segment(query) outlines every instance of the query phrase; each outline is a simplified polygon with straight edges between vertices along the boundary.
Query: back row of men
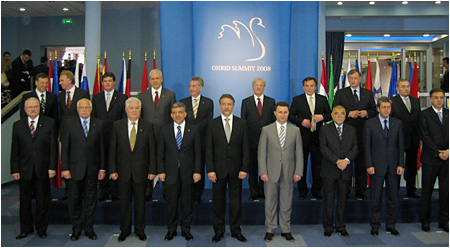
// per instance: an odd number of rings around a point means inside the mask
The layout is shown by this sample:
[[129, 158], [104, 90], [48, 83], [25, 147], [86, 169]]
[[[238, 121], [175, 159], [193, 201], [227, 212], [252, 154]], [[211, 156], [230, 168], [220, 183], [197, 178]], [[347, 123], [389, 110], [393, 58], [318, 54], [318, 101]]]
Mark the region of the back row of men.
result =
[[[43, 220], [36, 227], [39, 236], [45, 237], [48, 220], [48, 177], [53, 177], [56, 166], [51, 136], [42, 138], [46, 143], [39, 145], [39, 149], [51, 149], [51, 154], [43, 165], [50, 175], [37, 175], [40, 170], [31, 170], [25, 182], [23, 177], [24, 164], [40, 161], [22, 151], [26, 147], [21, 144], [18, 132], [20, 125], [28, 133], [26, 138], [35, 139], [47, 119], [39, 120], [39, 111], [59, 122], [62, 146], [62, 172], [68, 186], [69, 210], [73, 227], [72, 240], [77, 240], [84, 228], [86, 236], [93, 239], [97, 237], [92, 228], [97, 194], [95, 185], [99, 179], [101, 186], [100, 200], [105, 200], [110, 193], [113, 200], [119, 198], [121, 205], [121, 233], [118, 241], [124, 241], [131, 232], [131, 201], [133, 195], [135, 202], [135, 232], [141, 240], [145, 240], [145, 198], [151, 199], [155, 175], [166, 182], [163, 188], [167, 204], [168, 232], [165, 239], [170, 240], [176, 235], [178, 199], [183, 202], [183, 214], [181, 220], [182, 235], [188, 240], [193, 240], [190, 230], [194, 202], [200, 202], [204, 184], [205, 162], [208, 177], [213, 183], [213, 218], [215, 235], [212, 242], [219, 242], [225, 231], [225, 196], [227, 185], [230, 192], [230, 228], [233, 237], [241, 241], [246, 241], [240, 230], [242, 215], [242, 180], [249, 174], [250, 200], [265, 196], [266, 218], [266, 241], [271, 240], [277, 227], [277, 200], [280, 193], [280, 224], [283, 236], [291, 242], [290, 221], [294, 181], [298, 183], [299, 197], [304, 199], [308, 191], [305, 177], [308, 157], [311, 152], [313, 181], [312, 192], [316, 198], [322, 198], [321, 189], [324, 184], [324, 236], [330, 236], [334, 228], [343, 236], [348, 236], [344, 223], [344, 212], [352, 170], [351, 163], [355, 161], [356, 197], [366, 199], [367, 172], [371, 175], [371, 185], [377, 189], [371, 191], [372, 235], [378, 235], [380, 205], [383, 182], [387, 184], [389, 208], [386, 227], [393, 235], [398, 235], [395, 225], [399, 177], [404, 171], [403, 153], [406, 152], [406, 182], [409, 196], [418, 197], [415, 187], [416, 159], [419, 140], [417, 134], [420, 130], [423, 144], [423, 190], [420, 215], [423, 231], [429, 231], [431, 193], [437, 176], [440, 184], [440, 205], [439, 226], [448, 232], [448, 109], [443, 108], [444, 94], [442, 90], [433, 90], [430, 94], [432, 107], [423, 111], [421, 117], [419, 100], [409, 95], [409, 81], [399, 80], [397, 88], [400, 94], [392, 99], [384, 98], [378, 103], [379, 119], [378, 124], [369, 124], [368, 120], [378, 114], [372, 92], [360, 87], [361, 75], [355, 70], [349, 72], [350, 87], [337, 91], [332, 114], [326, 98], [315, 93], [317, 82], [315, 78], [309, 77], [302, 81], [306, 93], [294, 98], [291, 106], [264, 95], [265, 81], [257, 77], [252, 83], [254, 94], [242, 101], [241, 119], [233, 115], [234, 97], [225, 93], [219, 101], [222, 115], [213, 120], [213, 100], [200, 95], [205, 82], [199, 77], [192, 77], [189, 89], [191, 96], [176, 103], [175, 93], [162, 87], [162, 71], [152, 70], [149, 75], [151, 88], [139, 94], [139, 98], [129, 98], [115, 90], [115, 74], [105, 73], [102, 78], [103, 91], [89, 99], [89, 93], [74, 86], [71, 71], [61, 71], [60, 84], [64, 90], [59, 93], [59, 107], [55, 95], [47, 91], [48, 79], [43, 73], [36, 76], [36, 90], [24, 96], [21, 108], [23, 119], [14, 125], [11, 171], [16, 180], [21, 178], [21, 234], [16, 238], [25, 238], [33, 229], [29, 187], [35, 179], [44, 179], [43, 187], [35, 187], [37, 203], [43, 206], [37, 214]], [[336, 124], [334, 131], [339, 139], [332, 142], [327, 142], [332, 133], [320, 134], [322, 126], [333, 118]], [[339, 205], [335, 226], [333, 222], [334, 186], [338, 185]], [[46, 134], [56, 136], [56, 124], [52, 121]], [[81, 218], [82, 193], [85, 201], [85, 222]], [[375, 131], [378, 127], [388, 142], [381, 142]], [[287, 118], [299, 128], [287, 124]], [[397, 152], [400, 156], [386, 156]]]

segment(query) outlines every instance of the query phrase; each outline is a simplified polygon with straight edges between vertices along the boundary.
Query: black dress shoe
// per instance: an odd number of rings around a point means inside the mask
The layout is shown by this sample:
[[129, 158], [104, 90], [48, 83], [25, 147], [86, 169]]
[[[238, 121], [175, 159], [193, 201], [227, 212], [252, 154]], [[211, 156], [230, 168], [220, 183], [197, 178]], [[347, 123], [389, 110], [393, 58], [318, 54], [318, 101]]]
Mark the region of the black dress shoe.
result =
[[422, 223], [422, 228], [421, 229], [425, 232], [430, 232], [431, 231], [430, 226], [428, 223]]
[[241, 242], [247, 242], [247, 239], [240, 233], [236, 233], [238, 234], [232, 234], [231, 237], [236, 239]]
[[44, 233], [38, 233], [38, 237], [42, 239], [44, 239], [48, 236], [47, 235], [44, 231]]
[[324, 236], [327, 237], [331, 237], [332, 233], [332, 231], [324, 231]]
[[129, 235], [125, 235], [124, 233], [121, 233], [118, 238], [119, 243], [120, 242], [125, 241], [128, 236]]
[[98, 201], [101, 201], [99, 202], [107, 200], [109, 198], [108, 195], [103, 195], [99, 197]]
[[201, 198], [196, 198], [198, 199], [195, 199], [194, 203], [201, 203], [202, 202]]
[[169, 231], [166, 235], [164, 239], [165, 241], [169, 241], [173, 239], [173, 237], [177, 235], [177, 233], [175, 232], [171, 232]]
[[257, 197], [254, 197], [250, 196], [249, 199], [249, 201], [256, 201], [257, 199]]
[[300, 200], [302, 200], [306, 198], [306, 194], [301, 194], [298, 196]]
[[295, 241], [295, 240], [291, 234], [292, 233], [281, 233], [281, 236], [285, 238], [287, 241], [291, 241], [291, 242]]
[[367, 198], [367, 196], [363, 193], [359, 194], [356, 195], [356, 196], [358, 200], [366, 200]]
[[444, 223], [446, 224], [438, 224], [438, 227], [442, 229], [446, 232], [449, 232], [449, 229], [448, 224]]
[[71, 234], [70, 239], [70, 240], [74, 241], [78, 240], [81, 234], [81, 231], [75, 231]]
[[93, 231], [89, 231], [91, 232], [85, 232], [85, 237], [86, 235], [89, 239], [93, 240], [96, 240], [97, 238], [97, 236], [95, 232]]
[[258, 198], [265, 199], [265, 195], [264, 194], [260, 194], [256, 197]]
[[191, 233], [189, 232], [182, 232], [182, 236], [186, 238], [184, 239], [187, 241], [193, 241], [193, 237]]
[[212, 242], [215, 243], [219, 242], [223, 236], [223, 234], [214, 234], [216, 235], [212, 238]]
[[264, 237], [264, 241], [272, 241], [273, 236], [274, 238], [274, 233], [269, 233], [267, 231]]
[[338, 232], [341, 236], [345, 237], [349, 237], [349, 233], [344, 229], [345, 230], [337, 230], [337, 234]]
[[421, 197], [418, 193], [414, 191], [414, 192], [407, 193], [407, 196], [412, 198], [419, 199]]
[[34, 231], [30, 231], [28, 232], [24, 232], [20, 233], [17, 237], [16, 235], [16, 239], [22, 239], [28, 236], [28, 234], [34, 233], [32, 232]]
[[147, 238], [146, 234], [143, 232], [138, 232], [140, 233], [136, 233], [136, 234], [141, 241], [145, 241]]
[[68, 194], [66, 193], [60, 198], [58, 199], [61, 200], [67, 200], [68, 198]]
[[323, 197], [321, 193], [322, 192], [318, 192], [315, 194], [313, 194], [313, 197], [317, 199], [323, 199]]
[[152, 195], [146, 195], [145, 198], [146, 201], [148, 201], [152, 199]]
[[379, 235], [378, 228], [372, 228], [371, 232], [369, 233], [373, 236], [378, 236]]
[[119, 201], [119, 198], [116, 196], [112, 196], [111, 199], [113, 201]]
[[396, 228], [394, 227], [390, 228], [388, 228], [387, 227], [386, 232], [391, 234], [395, 236], [399, 236], [400, 234]]

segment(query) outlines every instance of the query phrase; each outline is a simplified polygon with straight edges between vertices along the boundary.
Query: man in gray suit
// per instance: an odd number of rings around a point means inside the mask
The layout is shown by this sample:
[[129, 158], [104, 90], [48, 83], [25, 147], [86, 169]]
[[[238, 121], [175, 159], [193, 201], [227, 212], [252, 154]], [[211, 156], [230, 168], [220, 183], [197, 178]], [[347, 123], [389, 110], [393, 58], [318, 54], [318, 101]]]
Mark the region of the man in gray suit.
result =
[[277, 228], [277, 215], [278, 195], [280, 199], [280, 218], [281, 236], [290, 241], [295, 241], [291, 233], [290, 220], [292, 209], [292, 204], [294, 184], [302, 179], [304, 165], [301, 133], [299, 132], [299, 128], [287, 123], [289, 112], [289, 105], [285, 102], [278, 102], [275, 106], [275, 112], [276, 122], [264, 127], [263, 127], [259, 141], [258, 152], [258, 167], [261, 180], [264, 181], [265, 207], [265, 217], [266, 233], [264, 239], [266, 241], [271, 241]]
[[[157, 69], [153, 69], [149, 74], [149, 80], [151, 87], [145, 91], [139, 93], [138, 97], [142, 103], [142, 109], [141, 118], [153, 124], [155, 137], [159, 137], [159, 132], [161, 127], [168, 124], [172, 122], [171, 115], [171, 106], [176, 102], [175, 93], [172, 91], [162, 87], [163, 77], [161, 71]], [[152, 198], [153, 188], [153, 179], [148, 184], [146, 195], [146, 199], [147, 201]]]

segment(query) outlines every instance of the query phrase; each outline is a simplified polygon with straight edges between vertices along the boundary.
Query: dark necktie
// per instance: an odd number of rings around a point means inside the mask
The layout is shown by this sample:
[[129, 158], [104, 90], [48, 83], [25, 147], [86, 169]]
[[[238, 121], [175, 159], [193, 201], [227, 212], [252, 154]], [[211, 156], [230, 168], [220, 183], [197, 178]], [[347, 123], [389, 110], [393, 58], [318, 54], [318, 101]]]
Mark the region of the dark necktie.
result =
[[159, 101], [158, 91], [155, 91], [155, 101], [154, 102], [155, 108], [157, 108]]
[[178, 130], [176, 136], [176, 141], [178, 148], [179, 149], [180, 149], [182, 141], [182, 137], [181, 126], [176, 127], [178, 128]]
[[384, 130], [386, 135], [390, 134], [389, 133], [388, 122], [387, 120], [384, 120], [385, 125], [384, 126]]
[[257, 98], [258, 102], [257, 107], [260, 117], [262, 114], [262, 104], [259, 97]]
[[86, 138], [88, 134], [88, 129], [87, 120], [83, 120], [83, 128], [85, 136]]
[[41, 103], [40, 101], [41, 108], [43, 112], [44, 114], [45, 112], [45, 102], [46, 104], [45, 100], [45, 96], [42, 92], [41, 97]]
[[32, 137], [34, 137], [35, 132], [34, 123], [36, 121], [30, 121], [30, 132]]
[[339, 138], [342, 139], [342, 127], [338, 126], [340, 127], [337, 127], [338, 135], [339, 133]]
[[357, 104], [359, 104], [359, 98], [357, 92], [357, 90], [354, 90], [354, 98]]

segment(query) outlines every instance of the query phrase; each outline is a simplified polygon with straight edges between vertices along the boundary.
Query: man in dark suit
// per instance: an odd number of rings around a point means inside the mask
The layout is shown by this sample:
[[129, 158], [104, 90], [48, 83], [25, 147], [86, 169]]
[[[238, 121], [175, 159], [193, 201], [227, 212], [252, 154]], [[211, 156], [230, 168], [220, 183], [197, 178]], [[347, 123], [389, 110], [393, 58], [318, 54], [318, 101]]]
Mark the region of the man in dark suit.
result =
[[214, 105], [212, 100], [200, 94], [204, 86], [204, 82], [202, 78], [197, 76], [191, 77], [189, 88], [189, 92], [191, 96], [180, 100], [180, 102], [184, 103], [186, 107], [187, 116], [186, 117], [186, 122], [197, 126], [200, 135], [201, 141], [201, 168], [200, 170], [201, 178], [198, 182], [194, 184], [194, 202], [201, 202], [201, 196], [205, 186], [205, 179], [204, 175], [205, 170], [206, 144], [206, 134], [208, 123], [213, 117]]
[[34, 71], [36, 75], [40, 73], [49, 73], [49, 67], [47, 66], [48, 58], [49, 57], [43, 56], [40, 59], [40, 64], [35, 67], [34, 66]]
[[[101, 119], [103, 122], [103, 135], [105, 151], [105, 157], [108, 157], [109, 142], [111, 134], [113, 123], [118, 120], [126, 118], [125, 103], [127, 96], [115, 90], [115, 75], [111, 72], [107, 72], [102, 75], [102, 84], [104, 91], [101, 92], [92, 97], [92, 102], [93, 106], [92, 117]], [[105, 201], [111, 193], [112, 200], [118, 200], [117, 185], [116, 181], [108, 179], [110, 178], [106, 176], [103, 180], [99, 181], [100, 196], [98, 201]], [[108, 168], [108, 164], [105, 160], [105, 168]], [[110, 173], [106, 173], [108, 176]]]
[[402, 121], [404, 134], [405, 156], [405, 164], [406, 170], [404, 176], [405, 181], [406, 179], [407, 196], [415, 198], [420, 198], [420, 195], [416, 191], [415, 185], [417, 172], [417, 157], [418, 149], [420, 144], [419, 139], [419, 115], [421, 110], [419, 99], [414, 97], [410, 96], [410, 82], [405, 79], [399, 79], [397, 82], [397, 90], [399, 94], [392, 98], [392, 111], [391, 116]]
[[[97, 199], [97, 180], [102, 180], [105, 176], [105, 172], [103, 136], [103, 121], [97, 118], [91, 117], [92, 108], [92, 104], [90, 100], [83, 98], [76, 103], [78, 115], [66, 118], [61, 131], [62, 140], [61, 161], [61, 168], [62, 174], [66, 181], [68, 190], [69, 208], [69, 213], [72, 225], [72, 233], [70, 237], [72, 241], [78, 240], [82, 230], [84, 229], [85, 234], [89, 239], [94, 240], [98, 238], [94, 231], [93, 226], [95, 219], [95, 215]], [[82, 206], [84, 206], [84, 221], [82, 217]]]
[[197, 126], [189, 123], [185, 122], [186, 115], [185, 106], [182, 102], [173, 104], [171, 115], [174, 123], [166, 125], [161, 128], [158, 142], [157, 169], [160, 180], [165, 183], [167, 204], [166, 209], [168, 232], [165, 237], [166, 241], [172, 240], [176, 233], [178, 221], [178, 202], [181, 201], [182, 211], [180, 224], [182, 232], [182, 236], [188, 241], [192, 241], [193, 237], [190, 231], [190, 225], [193, 215], [194, 201], [193, 197], [194, 191], [194, 183], [197, 183], [200, 179], [201, 144], [200, 137]]
[[440, 88], [445, 92], [448, 93], [449, 91], [449, 58], [447, 57], [446, 56], [443, 60], [443, 66], [445, 69], [445, 71], [442, 79], [441, 82]]
[[15, 59], [12, 63], [12, 79], [11, 83], [12, 95], [12, 99], [19, 95], [23, 91], [27, 91], [31, 89], [30, 79], [34, 74], [34, 68], [32, 60], [30, 58], [32, 54], [30, 50], [24, 50], [20, 56]]
[[54, 93], [47, 91], [48, 89], [49, 79], [47, 73], [40, 73], [36, 75], [35, 80], [36, 90], [28, 93], [23, 96], [20, 109], [21, 118], [27, 118], [26, 112], [24, 110], [24, 104], [27, 99], [31, 97], [37, 98], [40, 102], [40, 113], [55, 120], [56, 124], [58, 120], [58, 102], [57, 97]]
[[250, 147], [250, 159], [248, 180], [250, 191], [250, 195], [249, 200], [254, 201], [257, 197], [264, 198], [264, 182], [259, 179], [258, 172], [258, 164], [257, 155], [259, 138], [263, 127], [272, 123], [275, 121], [274, 108], [275, 104], [275, 100], [268, 96], [264, 95], [264, 92], [266, 84], [265, 80], [261, 78], [255, 78], [252, 83], [253, 95], [243, 100], [241, 107], [241, 118], [247, 121]]
[[304, 94], [294, 97], [289, 113], [289, 120], [298, 126], [300, 130], [303, 144], [304, 166], [303, 177], [298, 183], [299, 198], [304, 199], [308, 191], [306, 179], [309, 155], [311, 154], [311, 165], [313, 182], [311, 190], [314, 198], [322, 199], [321, 188], [322, 190], [322, 185], [320, 175], [321, 156], [319, 144], [319, 135], [321, 126], [325, 123], [331, 120], [331, 110], [327, 98], [321, 95], [315, 93], [317, 85], [317, 80], [313, 77], [306, 77], [303, 81]]
[[381, 225], [379, 219], [381, 208], [383, 184], [385, 183], [385, 187], [387, 202], [387, 208], [386, 231], [396, 236], [400, 235], [395, 227], [398, 209], [398, 199], [399, 181], [404, 169], [404, 140], [402, 122], [398, 119], [390, 117], [392, 101], [387, 97], [380, 97], [377, 104], [378, 116], [366, 121], [364, 128], [364, 134], [365, 164], [367, 168], [367, 172], [370, 176], [370, 195], [371, 217], [370, 224], [372, 228], [371, 235], [378, 236], [378, 230]]
[[145, 210], [145, 192], [147, 180], [153, 180], [156, 175], [156, 145], [154, 135], [153, 126], [151, 123], [139, 118], [141, 113], [141, 101], [135, 97], [130, 97], [126, 102], [126, 108], [127, 118], [115, 122], [111, 133], [109, 157], [109, 172], [112, 179], [117, 180], [120, 204], [121, 206], [121, 223], [120, 228], [121, 232], [118, 238], [119, 243], [123, 241], [128, 237], [131, 232], [132, 214], [131, 209], [133, 195], [134, 197], [134, 214], [135, 220], [134, 231], [140, 240], [145, 241], [147, 237], [144, 231], [146, 225]]
[[449, 209], [449, 119], [449, 113], [448, 108], [444, 108], [445, 96], [443, 89], [434, 89], [430, 91], [430, 98], [432, 106], [422, 111], [420, 115], [420, 136], [423, 143], [421, 159], [422, 165], [422, 194], [420, 208], [420, 218], [422, 225], [422, 230], [426, 232], [430, 231], [431, 198], [436, 180], [439, 177], [439, 219], [438, 226], [448, 233]]
[[[11, 152], [11, 173], [14, 179], [19, 181], [20, 200], [20, 226], [21, 232], [15, 239], [22, 239], [34, 231], [34, 226], [40, 238], [45, 238], [48, 225], [50, 205], [50, 178], [55, 176], [58, 158], [57, 143], [57, 128], [54, 120], [45, 116], [39, 116], [40, 111], [39, 100], [33, 97], [27, 99], [24, 105], [25, 111], [28, 117], [15, 122], [13, 126]], [[35, 192], [36, 203], [35, 214], [33, 224], [32, 205], [32, 192]]]
[[[174, 92], [162, 87], [163, 77], [161, 71], [157, 69], [153, 69], [149, 74], [149, 81], [151, 85], [150, 89], [139, 93], [138, 97], [142, 103], [142, 118], [147, 121], [153, 124], [155, 135], [157, 138], [159, 134], [159, 129], [163, 126], [171, 122], [171, 108], [172, 104], [176, 102], [175, 94]], [[153, 180], [148, 182], [146, 196], [146, 200], [152, 199], [153, 187]]]
[[355, 160], [355, 178], [356, 182], [355, 189], [355, 193], [357, 198], [362, 200], [367, 199], [365, 192], [367, 184], [367, 176], [366, 167], [364, 164], [364, 152], [363, 131], [364, 123], [369, 119], [377, 115], [376, 107], [372, 91], [360, 87], [359, 83], [361, 82], [361, 73], [357, 70], [351, 70], [348, 74], [348, 79], [350, 86], [337, 91], [333, 103], [333, 107], [337, 105], [342, 105], [346, 110], [347, 116], [345, 123], [355, 127], [358, 143], [358, 154]]
[[233, 97], [229, 94], [225, 94], [220, 97], [219, 103], [221, 111], [221, 115], [209, 122], [206, 141], [206, 162], [208, 177], [213, 183], [213, 195], [212, 199], [213, 219], [213, 224], [215, 235], [212, 240], [213, 243], [219, 242], [224, 235], [225, 229], [226, 193], [228, 185], [229, 195], [229, 223], [232, 237], [242, 242], [247, 242], [246, 238], [242, 235], [240, 226], [242, 221], [242, 181], [247, 176], [249, 163], [248, 140], [248, 130], [246, 121], [237, 117], [232, 114], [235, 102]]
[[[320, 136], [320, 150], [323, 156], [320, 173], [324, 189], [323, 212], [324, 237], [330, 237], [335, 228], [340, 235], [345, 237], [349, 236], [345, 226], [345, 219], [346, 203], [348, 195], [349, 186], [352, 175], [352, 163], [358, 152], [356, 133], [353, 127], [344, 123], [346, 116], [345, 108], [340, 105], [333, 107], [332, 116], [334, 123], [327, 124], [321, 128]], [[337, 206], [335, 220], [335, 225], [333, 225], [334, 203], [336, 188], [337, 190]]]

